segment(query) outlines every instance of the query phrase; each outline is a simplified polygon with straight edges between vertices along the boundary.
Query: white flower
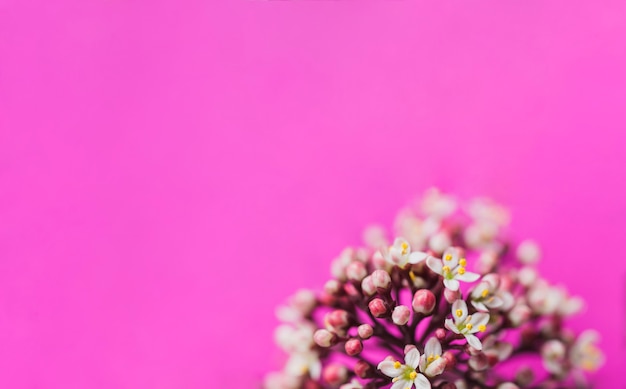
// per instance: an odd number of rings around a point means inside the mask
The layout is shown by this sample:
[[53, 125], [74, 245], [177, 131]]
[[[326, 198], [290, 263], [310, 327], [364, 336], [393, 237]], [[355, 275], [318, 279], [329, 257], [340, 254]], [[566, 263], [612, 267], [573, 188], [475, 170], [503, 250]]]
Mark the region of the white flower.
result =
[[457, 202], [454, 197], [442, 193], [436, 188], [431, 188], [425, 192], [421, 206], [423, 213], [437, 219], [443, 219], [455, 212], [457, 208]]
[[536, 263], [539, 259], [541, 255], [540, 249], [536, 242], [529, 240], [525, 240], [518, 245], [516, 252], [516, 256], [521, 263], [527, 265]]
[[541, 351], [542, 361], [544, 366], [547, 371], [551, 373], [559, 376], [565, 373], [565, 359], [566, 349], [564, 345], [561, 341], [552, 339], [548, 341], [541, 346]]
[[379, 363], [378, 368], [384, 374], [392, 378], [393, 384], [390, 389], [410, 389], [414, 386], [418, 389], [430, 389], [431, 387], [430, 381], [422, 374], [417, 372], [416, 370], [420, 361], [420, 352], [415, 348], [411, 348], [405, 355], [405, 364], [400, 363], [399, 361], [392, 361], [386, 360]]
[[495, 309], [502, 308], [506, 309], [512, 307], [514, 303], [514, 297], [508, 292], [503, 290], [499, 290], [500, 278], [498, 274], [493, 273], [484, 276], [479, 284], [473, 290], [471, 294], [471, 303], [478, 311], [487, 311], [490, 309]]
[[362, 389], [364, 388], [362, 384], [357, 380], [356, 379], [352, 379], [351, 382], [344, 384], [340, 386], [340, 389]]
[[421, 356], [419, 367], [421, 372], [429, 377], [433, 377], [443, 373], [446, 365], [446, 360], [440, 356], [442, 356], [442, 348], [440, 343], [434, 336], [427, 341], [425, 346], [424, 355]]
[[290, 375], [297, 377], [307, 375], [316, 380], [320, 378], [322, 366], [319, 356], [315, 351], [307, 351], [305, 352], [298, 352], [291, 355], [285, 366], [285, 372]]
[[555, 287], [551, 286], [544, 280], [539, 280], [528, 290], [528, 301], [531, 308], [536, 312], [543, 315], [549, 315], [554, 314], [565, 317], [578, 313], [583, 309], [584, 305], [582, 299], [575, 297], [570, 297], [566, 289], [562, 287]]
[[486, 332], [486, 325], [489, 320], [489, 314], [482, 312], [475, 313], [474, 315], [468, 315], [467, 304], [462, 300], [456, 300], [452, 306], [452, 315], [454, 320], [446, 319], [445, 323], [445, 327], [457, 334], [462, 334], [465, 338], [470, 346], [478, 350], [482, 350], [482, 342], [473, 334], [479, 332]]
[[274, 334], [275, 342], [284, 350], [289, 353], [309, 351], [314, 344], [314, 338], [313, 338], [316, 328], [311, 322], [303, 322], [294, 326], [285, 324], [281, 325], [277, 327]]
[[399, 237], [394, 240], [393, 245], [388, 248], [383, 246], [380, 251], [383, 257], [389, 262], [400, 267], [403, 267], [408, 264], [415, 264], [420, 262], [429, 257], [426, 253], [418, 251], [412, 252], [410, 245], [406, 239]]
[[459, 281], [469, 282], [473, 282], [479, 279], [480, 275], [475, 273], [469, 272], [466, 269], [467, 262], [465, 258], [460, 258], [461, 254], [460, 249], [456, 248], [448, 248], [443, 255], [443, 259], [440, 259], [428, 256], [426, 263], [432, 271], [443, 276], [443, 280], [445, 287], [453, 291], [459, 290]]
[[599, 350], [595, 344], [599, 339], [599, 334], [592, 330], [587, 330], [580, 334], [572, 347], [570, 354], [570, 360], [573, 365], [586, 371], [594, 371], [604, 364], [604, 354]]

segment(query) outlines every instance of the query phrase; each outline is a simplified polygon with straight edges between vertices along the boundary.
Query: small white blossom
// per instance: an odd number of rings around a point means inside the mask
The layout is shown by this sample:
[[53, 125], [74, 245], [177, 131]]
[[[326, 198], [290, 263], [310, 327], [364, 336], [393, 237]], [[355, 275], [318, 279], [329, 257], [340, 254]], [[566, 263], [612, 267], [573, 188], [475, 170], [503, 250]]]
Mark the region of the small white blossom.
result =
[[418, 251], [411, 252], [411, 248], [410, 245], [406, 239], [399, 237], [394, 240], [393, 245], [388, 248], [384, 246], [380, 251], [385, 260], [399, 267], [403, 267], [410, 263], [411, 264], [416, 264], [423, 261], [430, 256], [426, 253]]
[[472, 334], [486, 331], [486, 325], [489, 321], [490, 317], [488, 313], [480, 312], [470, 315], [468, 313], [467, 304], [462, 300], [456, 300], [452, 306], [452, 314], [453, 320], [447, 318], [445, 322], [445, 327], [456, 334], [462, 334], [465, 338], [469, 345], [478, 350], [482, 350], [482, 344], [479, 338]]
[[443, 255], [443, 259], [440, 259], [428, 256], [426, 263], [432, 271], [443, 276], [443, 280], [445, 287], [453, 291], [459, 290], [460, 285], [459, 281], [469, 282], [473, 282], [479, 279], [480, 275], [466, 270], [467, 262], [465, 258], [461, 258], [461, 251], [457, 248], [448, 248]]
[[431, 337], [427, 342], [425, 346], [424, 355], [421, 356], [419, 367], [421, 372], [427, 376], [432, 377], [442, 374], [446, 365], [446, 360], [442, 356], [442, 348], [440, 343], [435, 337]]
[[572, 347], [570, 354], [570, 361], [574, 366], [586, 371], [594, 371], [604, 364], [604, 356], [602, 352], [595, 344], [599, 339], [599, 335], [596, 331], [588, 330], [580, 334]]
[[478, 311], [489, 311], [489, 309], [510, 308], [514, 305], [514, 297], [507, 291], [501, 290], [499, 289], [500, 281], [499, 275], [493, 273], [484, 276], [479, 284], [473, 290], [471, 294], [471, 303]]
[[544, 343], [541, 349], [542, 362], [546, 370], [551, 373], [559, 376], [565, 373], [565, 361], [566, 347], [561, 341], [552, 339]]
[[442, 219], [448, 217], [457, 210], [457, 202], [453, 196], [442, 193], [438, 188], [431, 188], [426, 191], [421, 204], [422, 211], [425, 214], [437, 219]]
[[286, 373], [295, 377], [308, 375], [315, 380], [319, 379], [321, 373], [322, 365], [317, 352], [310, 350], [303, 352], [299, 352], [292, 354], [286, 364], [285, 369]]
[[420, 361], [420, 353], [416, 348], [412, 348], [405, 353], [405, 365], [398, 361], [394, 361], [386, 360], [379, 363], [378, 368], [384, 374], [392, 378], [393, 384], [390, 389], [410, 389], [414, 386], [418, 389], [430, 389], [431, 385], [430, 382], [426, 376], [416, 371]]
[[529, 240], [525, 240], [518, 245], [516, 252], [516, 256], [519, 261], [523, 264], [529, 265], [536, 263], [540, 259], [541, 253], [540, 249], [536, 242]]

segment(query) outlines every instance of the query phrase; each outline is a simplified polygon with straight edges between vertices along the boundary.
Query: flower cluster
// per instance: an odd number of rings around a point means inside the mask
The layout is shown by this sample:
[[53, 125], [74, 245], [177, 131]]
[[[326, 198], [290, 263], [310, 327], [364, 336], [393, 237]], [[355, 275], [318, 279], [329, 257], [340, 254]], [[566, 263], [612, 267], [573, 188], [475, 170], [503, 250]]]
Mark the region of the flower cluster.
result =
[[[509, 215], [507, 209], [482, 198], [462, 204], [452, 197], [431, 188], [418, 205], [401, 211], [395, 222], [396, 238], [390, 241], [381, 227], [367, 228], [364, 248], [346, 248], [331, 264], [332, 277], [318, 294], [307, 290], [298, 291], [276, 314], [282, 322], [275, 334], [276, 342], [289, 356], [283, 369], [267, 375], [263, 385], [267, 389], [367, 389], [380, 388], [403, 389], [456, 389], [491, 388], [496, 389], [586, 387], [584, 372], [597, 369], [603, 362], [603, 355], [597, 347], [598, 335], [590, 330], [577, 336], [564, 327], [564, 319], [580, 311], [584, 304], [579, 298], [571, 297], [563, 287], [552, 285], [540, 277], [534, 266], [542, 255], [536, 243], [526, 240], [514, 246], [507, 237]], [[531, 369], [533, 357], [541, 362], [543, 369]]]

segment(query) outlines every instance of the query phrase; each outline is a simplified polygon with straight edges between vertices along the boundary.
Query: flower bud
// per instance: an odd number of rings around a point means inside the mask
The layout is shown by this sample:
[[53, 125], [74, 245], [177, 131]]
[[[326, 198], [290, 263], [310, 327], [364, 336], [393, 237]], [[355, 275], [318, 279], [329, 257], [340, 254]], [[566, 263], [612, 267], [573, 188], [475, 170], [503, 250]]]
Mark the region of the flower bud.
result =
[[461, 299], [461, 295], [460, 291], [453, 291], [445, 287], [444, 292], [444, 297], [448, 303], [453, 303], [457, 300]]
[[373, 315], [375, 317], [380, 317], [384, 316], [387, 312], [387, 308], [383, 300], [379, 298], [376, 298], [371, 301], [368, 305], [370, 311]]
[[346, 269], [347, 278], [351, 280], [360, 282], [367, 274], [367, 270], [365, 266], [362, 262], [355, 261], [350, 264]]
[[524, 264], [532, 264], [536, 263], [539, 259], [541, 254], [539, 246], [534, 241], [530, 240], [526, 240], [521, 242], [516, 251], [516, 255], [519, 261]]
[[446, 331], [442, 328], [437, 328], [439, 329], [435, 330], [435, 336], [437, 339], [441, 341], [441, 340], [445, 339], [446, 335]]
[[291, 300], [291, 305], [305, 316], [309, 314], [313, 310], [317, 304], [317, 300], [315, 294], [311, 290], [301, 289], [294, 294]]
[[325, 329], [318, 329], [314, 334], [314, 339], [315, 343], [321, 347], [329, 347], [333, 345], [336, 339], [336, 335]]
[[368, 324], [361, 324], [357, 329], [358, 335], [363, 339], [368, 339], [372, 336], [374, 331], [372, 326]]
[[322, 376], [323, 380], [332, 386], [336, 387], [343, 383], [347, 381], [348, 373], [347, 369], [344, 365], [333, 363], [325, 367], [322, 372]]
[[527, 266], [518, 271], [518, 277], [519, 283], [526, 287], [530, 286], [537, 280], [538, 276], [536, 270], [532, 268]]
[[363, 345], [360, 339], [356, 338], [350, 338], [345, 344], [345, 350], [348, 355], [353, 356], [359, 354], [363, 349]]
[[519, 389], [519, 387], [518, 386], [514, 384], [509, 382], [506, 382], [501, 384], [496, 388], [499, 389]]
[[434, 295], [430, 290], [425, 289], [421, 289], [415, 292], [412, 302], [412, 306], [415, 312], [420, 313], [427, 315], [431, 314], [436, 304], [436, 299]]
[[374, 285], [373, 280], [371, 276], [366, 276], [362, 281], [361, 286], [363, 293], [367, 296], [371, 296], [375, 294], [376, 292], [376, 288]]
[[344, 291], [345, 291], [347, 295], [354, 297], [359, 297], [360, 295], [360, 293], [355, 286], [351, 283], [346, 283], [344, 286]]
[[386, 291], [390, 288], [391, 282], [391, 278], [388, 272], [384, 270], [380, 269], [374, 271], [371, 276], [372, 276], [372, 280], [375, 287], [380, 291]]
[[531, 309], [527, 305], [523, 304], [517, 304], [509, 313], [509, 319], [514, 327], [517, 327], [528, 320], [531, 317], [532, 313]]
[[429, 248], [436, 253], [441, 253], [445, 250], [452, 245], [449, 235], [445, 232], [441, 231], [432, 236], [429, 240]]
[[343, 310], [336, 310], [326, 314], [324, 321], [326, 327], [332, 331], [335, 330], [341, 330], [346, 328], [349, 324], [349, 320], [348, 313]]
[[367, 378], [372, 376], [372, 374], [373, 370], [371, 365], [363, 360], [360, 360], [356, 362], [354, 369], [356, 375], [361, 378]]
[[335, 295], [339, 293], [341, 289], [341, 284], [339, 281], [335, 280], [330, 280], [326, 282], [324, 286], [324, 290], [327, 294], [331, 295]]
[[455, 356], [452, 352], [448, 351], [447, 351], [442, 354], [442, 358], [444, 358], [446, 362], [446, 369], [452, 369], [456, 364], [456, 358]]
[[399, 305], [394, 308], [392, 315], [392, 321], [397, 325], [404, 325], [409, 321], [410, 317], [410, 310], [407, 306]]

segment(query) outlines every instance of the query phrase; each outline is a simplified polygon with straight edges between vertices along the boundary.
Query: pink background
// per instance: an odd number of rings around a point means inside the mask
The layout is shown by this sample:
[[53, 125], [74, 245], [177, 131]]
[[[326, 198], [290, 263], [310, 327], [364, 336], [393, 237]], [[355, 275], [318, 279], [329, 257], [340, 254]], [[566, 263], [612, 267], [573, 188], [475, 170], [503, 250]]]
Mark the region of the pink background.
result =
[[547, 259], [541, 266], [550, 280], [565, 283], [592, 305], [585, 316], [573, 321], [574, 328], [598, 327], [609, 362], [598, 376], [599, 388], [623, 383], [626, 262], [622, 248], [626, 218], [626, 71], [626, 6], [624, 1], [318, 2], [238, 2], [110, 0], [42, 1], [0, 0], [0, 387], [7, 388], [253, 388], [265, 370], [278, 367], [281, 356], [272, 345], [273, 307], [299, 286], [320, 287], [328, 272], [328, 263], [347, 244], [358, 244], [362, 228], [372, 220], [390, 224], [396, 210], [433, 183], [463, 196], [484, 194], [512, 206], [516, 234], [542, 242]]

